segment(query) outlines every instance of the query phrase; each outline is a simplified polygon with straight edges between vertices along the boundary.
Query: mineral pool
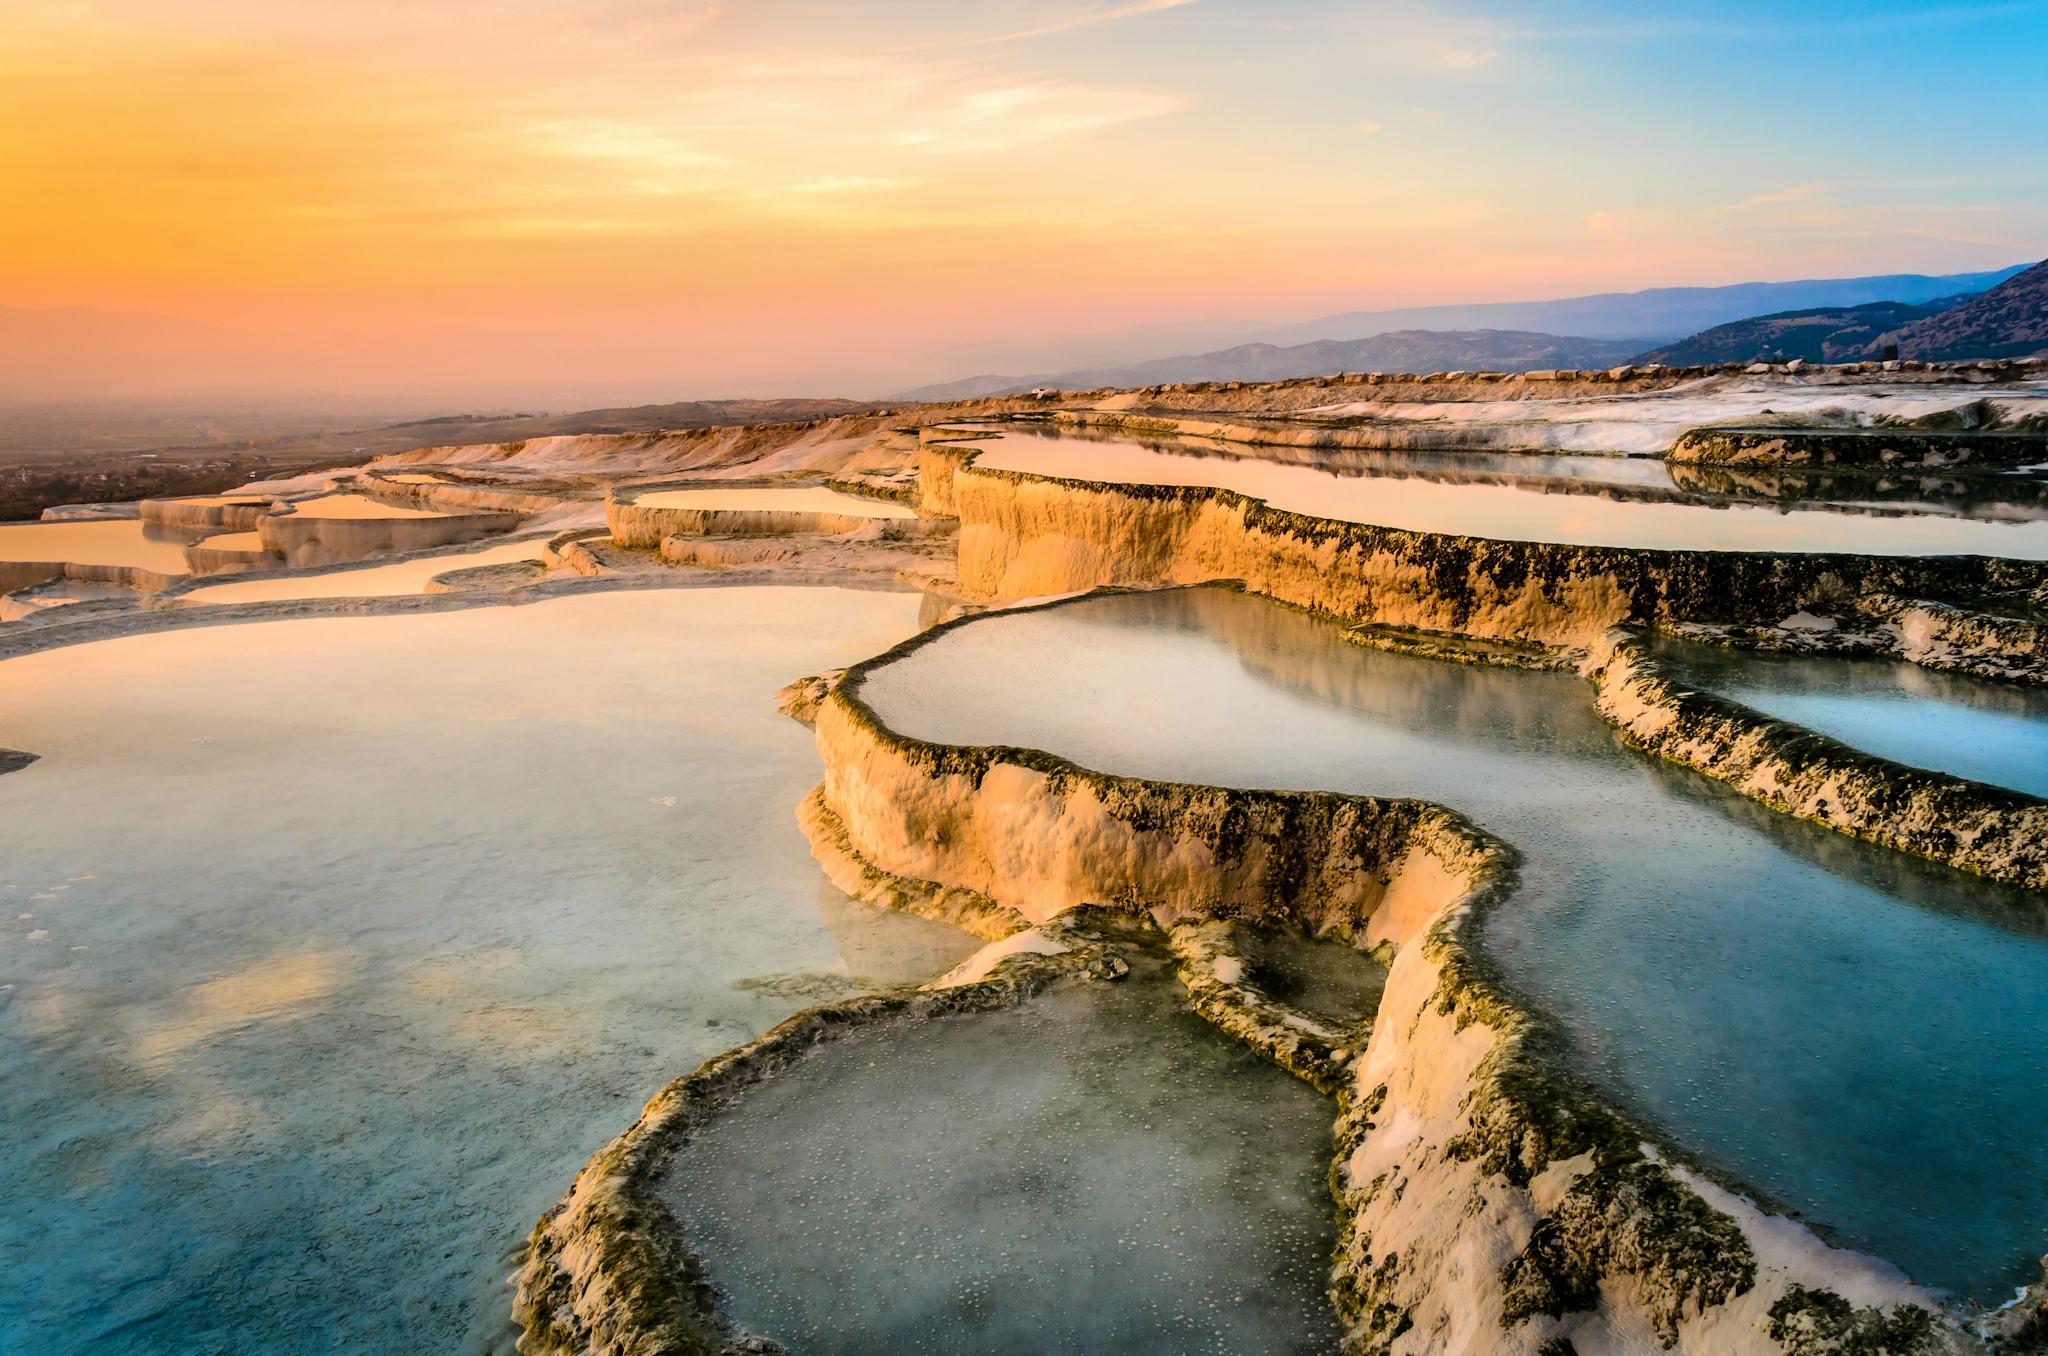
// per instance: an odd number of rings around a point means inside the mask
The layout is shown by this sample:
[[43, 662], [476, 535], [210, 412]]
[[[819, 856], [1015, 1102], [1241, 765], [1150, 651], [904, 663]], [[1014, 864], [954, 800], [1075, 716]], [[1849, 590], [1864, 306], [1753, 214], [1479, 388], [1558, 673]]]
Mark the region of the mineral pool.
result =
[[1911, 663], [1867, 657], [1804, 656], [1741, 651], [1660, 638], [1657, 648], [1693, 684], [1772, 716], [1827, 734], [1863, 751], [1896, 761], [2041, 796], [2048, 796], [2048, 689], [1938, 672]]
[[268, 579], [233, 581], [190, 589], [172, 600], [179, 606], [189, 606], [338, 597], [376, 597], [423, 593], [434, 577], [454, 571], [541, 559], [547, 537], [537, 536], [477, 548], [469, 547], [416, 556], [397, 561], [323, 571], [282, 573]]
[[1423, 797], [1463, 812], [1525, 853], [1520, 891], [1490, 917], [1485, 941], [1533, 1003], [1561, 1023], [1591, 1077], [1665, 1139], [1848, 1245], [1891, 1261], [1922, 1282], [1993, 1302], [2033, 1278], [2048, 1238], [2048, 1185], [2037, 1128], [2048, 1119], [2048, 917], [2035, 897], [1779, 816], [1702, 777], [1631, 752], [1593, 711], [1590, 689], [1576, 677], [1473, 667], [1363, 650], [1332, 624], [1226, 589], [1099, 597], [974, 620], [870, 673], [860, 692], [893, 729], [934, 741], [1040, 747], [1102, 771], [1192, 782]]
[[1161, 955], [1139, 953], [1126, 980], [1059, 987], [1014, 1009], [891, 1025], [829, 1044], [752, 1090], [692, 1138], [669, 1167], [663, 1187], [701, 1253], [730, 1318], [804, 1356], [1216, 1353], [1220, 1356], [1335, 1351], [1339, 1329], [1323, 1291], [1334, 1231], [1327, 1181], [1334, 1104], [1189, 1013]]
[[819, 999], [943, 972], [978, 944], [951, 929], [860, 905], [824, 886], [791, 813], [819, 773], [808, 733], [776, 712], [773, 692], [790, 678], [868, 655], [916, 629], [919, 595], [818, 589], [722, 588], [599, 593], [520, 606], [188, 628], [48, 651], [0, 662], [0, 742], [43, 758], [0, 779], [0, 1120], [8, 1129], [0, 1157], [0, 1351], [95, 1353], [507, 1350], [513, 1252], [577, 1170], [665, 1080]]

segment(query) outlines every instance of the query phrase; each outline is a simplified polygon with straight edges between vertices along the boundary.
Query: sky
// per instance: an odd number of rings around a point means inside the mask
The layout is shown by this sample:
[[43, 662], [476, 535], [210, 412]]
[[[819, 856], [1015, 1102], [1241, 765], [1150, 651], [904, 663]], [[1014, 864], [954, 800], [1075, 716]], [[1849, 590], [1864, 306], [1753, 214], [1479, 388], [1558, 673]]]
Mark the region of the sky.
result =
[[[188, 382], [446, 393], [537, 404], [728, 395], [871, 394], [1055, 351], [1068, 336], [1199, 321], [1290, 322], [1339, 311], [1772, 279], [1988, 269], [2048, 255], [2048, 2], [1663, 5], [1248, 0], [5, 0], [0, 23], [0, 308], [85, 308], [182, 320]], [[71, 372], [53, 346], [52, 377], [111, 386], [163, 376], [126, 352], [106, 369]]]

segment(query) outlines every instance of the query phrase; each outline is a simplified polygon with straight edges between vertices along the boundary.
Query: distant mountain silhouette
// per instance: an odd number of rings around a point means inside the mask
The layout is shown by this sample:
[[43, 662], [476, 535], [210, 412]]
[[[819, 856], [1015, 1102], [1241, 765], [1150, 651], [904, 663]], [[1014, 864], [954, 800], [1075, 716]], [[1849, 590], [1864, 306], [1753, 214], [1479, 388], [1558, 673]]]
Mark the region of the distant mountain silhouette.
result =
[[905, 392], [907, 399], [948, 400], [1024, 391], [1041, 384], [1070, 389], [1137, 386], [1202, 381], [1266, 381], [1351, 371], [1424, 372], [1455, 370], [1523, 371], [1556, 368], [1604, 368], [1627, 361], [1643, 341], [1586, 339], [1522, 331], [1488, 330], [1460, 331], [1403, 330], [1350, 341], [1322, 341], [1283, 347], [1258, 342], [1209, 353], [1173, 356], [1130, 366], [1083, 369], [1043, 378], [977, 377]]
[[1851, 307], [1827, 307], [1779, 312], [1716, 326], [1679, 342], [1642, 353], [1636, 362], [1674, 366], [1801, 359], [1812, 363], [1857, 361], [1866, 356], [1880, 337], [1969, 300], [1960, 296], [1920, 305], [1886, 301]]
[[1639, 355], [1638, 362], [1672, 365], [1769, 361], [1845, 362], [1893, 357], [1923, 360], [1961, 360], [2021, 356], [2048, 350], [2048, 260], [2010, 276], [1985, 292], [1948, 297], [1921, 304], [1885, 301], [1850, 307], [1829, 307], [1784, 311], [1712, 327], [1686, 339]]
[[[1637, 351], [1734, 321], [1797, 309], [1846, 308], [1887, 301], [1915, 305], [1984, 291], [2022, 271], [2024, 264], [1994, 271], [1948, 275], [1908, 274], [1658, 289], [1526, 302], [1482, 303], [1339, 313], [1289, 325], [1212, 321], [1147, 325], [1119, 331], [1039, 341], [989, 341], [944, 350], [931, 358], [986, 375], [919, 387], [903, 396], [922, 399], [961, 398], [1042, 384], [1067, 388], [1097, 385], [1091, 375], [1150, 366], [1162, 352], [1199, 357], [1259, 345], [1290, 349], [1324, 341], [1352, 341], [1400, 331], [1461, 332], [1495, 330], [1618, 341], [1635, 339]], [[1354, 365], [1396, 371], [1394, 363]], [[1612, 365], [1591, 361], [1575, 364], [1560, 358], [1555, 365]], [[1479, 365], [1476, 361], [1440, 364], [1451, 367]]]
[[1910, 323], [1898, 334], [1881, 336], [1879, 343], [1898, 343], [1901, 358], [1925, 360], [1958, 360], [2024, 356], [2048, 350], [2048, 261], [2041, 262], [1960, 305]]

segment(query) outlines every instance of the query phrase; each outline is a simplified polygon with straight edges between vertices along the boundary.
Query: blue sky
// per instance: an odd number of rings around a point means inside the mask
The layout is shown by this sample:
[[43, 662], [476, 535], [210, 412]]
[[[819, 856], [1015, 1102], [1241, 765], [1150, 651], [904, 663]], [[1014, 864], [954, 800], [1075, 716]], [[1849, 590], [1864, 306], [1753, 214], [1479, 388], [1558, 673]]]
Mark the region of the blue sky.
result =
[[1588, 3], [1522, 7], [1330, 0], [391, 0], [16, 0], [0, 9], [0, 179], [29, 210], [0, 214], [0, 304], [146, 310], [262, 332], [277, 364], [361, 351], [366, 333], [406, 372], [688, 373], [706, 389], [864, 386], [912, 374], [918, 355], [966, 341], [1223, 317], [1283, 321], [1343, 310], [1765, 279], [1985, 269], [2048, 255], [2048, 3], [1716, 6], [1695, 12]]

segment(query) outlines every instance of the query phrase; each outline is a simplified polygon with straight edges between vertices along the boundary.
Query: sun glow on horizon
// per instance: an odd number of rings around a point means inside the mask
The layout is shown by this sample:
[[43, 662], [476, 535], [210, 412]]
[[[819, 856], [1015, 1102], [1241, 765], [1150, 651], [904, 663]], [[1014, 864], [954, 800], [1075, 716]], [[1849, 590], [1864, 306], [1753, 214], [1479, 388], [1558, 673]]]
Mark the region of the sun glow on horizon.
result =
[[[457, 0], [320, 5], [308, 0], [15, 0], [0, 23], [0, 305], [160, 313], [200, 322], [219, 362], [246, 380], [622, 383], [690, 392], [874, 391], [936, 375], [933, 353], [959, 343], [1202, 319], [1284, 320], [1340, 310], [1845, 272], [1960, 271], [2037, 258], [2048, 235], [2048, 182], [2021, 148], [2048, 95], [1985, 78], [1985, 60], [2023, 67], [2048, 55], [2048, 18], [2035, 5], [1955, 13], [1950, 21], [1809, 34], [1790, 26], [1699, 33], [1627, 23], [1590, 5], [1553, 31], [1419, 4], [1020, 0], [967, 8], [904, 0], [865, 5]], [[1802, 115], [1944, 43], [1974, 52], [1972, 89], [1944, 93], [1942, 126], [1973, 125], [1967, 146], [1946, 146], [1895, 89], [1883, 143], [1784, 134]], [[1774, 81], [1819, 43], [1839, 60], [1795, 87]], [[1955, 105], [1975, 98], [2003, 109], [1978, 128]], [[1716, 55], [1745, 45], [1762, 56], [1733, 68]]]

